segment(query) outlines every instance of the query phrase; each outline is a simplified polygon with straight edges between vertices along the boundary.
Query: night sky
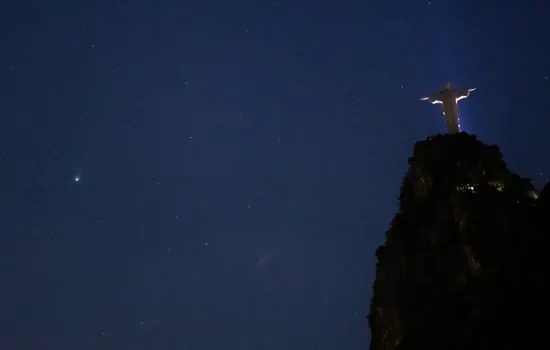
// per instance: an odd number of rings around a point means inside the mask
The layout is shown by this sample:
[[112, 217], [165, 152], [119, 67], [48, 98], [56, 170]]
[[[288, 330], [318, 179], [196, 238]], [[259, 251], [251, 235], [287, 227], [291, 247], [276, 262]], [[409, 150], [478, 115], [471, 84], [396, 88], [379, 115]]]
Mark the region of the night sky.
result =
[[545, 157], [550, 146], [550, 4], [546, 1], [405, 1], [302, 1], [296, 0], [174, 1], [42, 1], [8, 0], [0, 4], [0, 348], [8, 350], [47, 349], [258, 350], [350, 350], [367, 349], [370, 338], [367, 321], [375, 263], [374, 252], [396, 211], [400, 185], [414, 142], [446, 130], [439, 106], [420, 101], [420, 97], [438, 91], [448, 79], [458, 87], [478, 89], [459, 104], [462, 127], [488, 144], [499, 144], [509, 167], [540, 186], [550, 177], [550, 165]]

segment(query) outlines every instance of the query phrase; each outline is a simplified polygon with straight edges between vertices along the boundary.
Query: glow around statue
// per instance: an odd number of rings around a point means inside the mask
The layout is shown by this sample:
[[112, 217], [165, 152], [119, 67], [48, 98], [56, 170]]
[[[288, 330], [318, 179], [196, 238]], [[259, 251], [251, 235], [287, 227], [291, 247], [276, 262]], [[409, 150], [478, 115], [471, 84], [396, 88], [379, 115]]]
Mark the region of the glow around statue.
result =
[[455, 134], [460, 132], [460, 124], [457, 105], [457, 102], [469, 96], [470, 92], [474, 91], [476, 88], [464, 89], [454, 89], [450, 82], [445, 84], [445, 88], [442, 90], [432, 95], [421, 98], [421, 100], [426, 100], [434, 104], [442, 104], [443, 114], [445, 117], [447, 125], [447, 134]]

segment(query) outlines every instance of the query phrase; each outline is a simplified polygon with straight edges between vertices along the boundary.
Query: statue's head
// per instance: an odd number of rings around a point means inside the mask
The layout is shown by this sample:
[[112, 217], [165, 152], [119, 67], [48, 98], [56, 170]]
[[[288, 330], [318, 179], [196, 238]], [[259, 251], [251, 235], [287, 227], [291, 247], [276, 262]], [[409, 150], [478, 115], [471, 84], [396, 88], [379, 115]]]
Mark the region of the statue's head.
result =
[[452, 87], [452, 86], [451, 82], [446, 82], [445, 84], [445, 88], [447, 89], [451, 89]]

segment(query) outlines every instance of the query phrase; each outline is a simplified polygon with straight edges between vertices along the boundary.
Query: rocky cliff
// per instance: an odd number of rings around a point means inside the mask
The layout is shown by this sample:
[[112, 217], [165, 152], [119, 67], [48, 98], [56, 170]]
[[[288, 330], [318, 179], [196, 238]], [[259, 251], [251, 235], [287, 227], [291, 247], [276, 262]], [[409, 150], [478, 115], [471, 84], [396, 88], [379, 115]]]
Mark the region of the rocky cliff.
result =
[[494, 349], [504, 347], [525, 348], [550, 348], [545, 332], [549, 308], [548, 304], [550, 253], [547, 249], [550, 229], [550, 185], [546, 186], [539, 195], [529, 181], [509, 171], [497, 146], [488, 146], [465, 132], [454, 135], [437, 135], [415, 144], [413, 157], [409, 158], [409, 169], [402, 183], [399, 210], [386, 234], [386, 242], [376, 250], [377, 264], [369, 320], [372, 350], [409, 349]]

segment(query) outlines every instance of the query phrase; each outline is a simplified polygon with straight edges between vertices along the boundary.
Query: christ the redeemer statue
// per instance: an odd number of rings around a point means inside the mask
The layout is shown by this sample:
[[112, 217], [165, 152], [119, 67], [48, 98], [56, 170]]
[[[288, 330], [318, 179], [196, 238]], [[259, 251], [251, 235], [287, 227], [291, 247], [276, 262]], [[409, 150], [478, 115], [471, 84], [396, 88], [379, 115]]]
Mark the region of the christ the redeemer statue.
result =
[[442, 104], [443, 114], [445, 117], [447, 125], [447, 134], [455, 134], [460, 132], [460, 125], [457, 106], [457, 102], [469, 96], [470, 92], [474, 91], [475, 88], [460, 90], [462, 89], [453, 89], [450, 83], [446, 83], [444, 89], [432, 95], [421, 98], [421, 100], [426, 100], [434, 104]]

